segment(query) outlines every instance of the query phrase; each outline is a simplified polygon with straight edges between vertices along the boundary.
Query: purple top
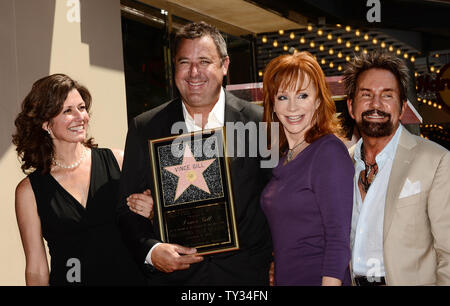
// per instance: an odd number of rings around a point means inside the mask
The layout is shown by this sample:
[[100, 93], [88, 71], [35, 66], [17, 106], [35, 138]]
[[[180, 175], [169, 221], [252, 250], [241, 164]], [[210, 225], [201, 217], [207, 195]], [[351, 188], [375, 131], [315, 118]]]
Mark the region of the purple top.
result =
[[353, 185], [354, 167], [346, 147], [336, 136], [330, 134], [322, 137], [312, 143], [296, 156], [291, 162], [283, 165], [285, 157], [281, 158], [278, 166], [273, 169], [273, 177], [264, 189], [261, 199], [261, 206], [268, 220], [272, 235], [274, 252], [275, 272], [275, 285], [321, 285], [323, 275], [341, 279], [344, 285], [351, 285], [349, 269], [348, 269], [351, 256], [350, 247], [350, 235], [353, 198]]

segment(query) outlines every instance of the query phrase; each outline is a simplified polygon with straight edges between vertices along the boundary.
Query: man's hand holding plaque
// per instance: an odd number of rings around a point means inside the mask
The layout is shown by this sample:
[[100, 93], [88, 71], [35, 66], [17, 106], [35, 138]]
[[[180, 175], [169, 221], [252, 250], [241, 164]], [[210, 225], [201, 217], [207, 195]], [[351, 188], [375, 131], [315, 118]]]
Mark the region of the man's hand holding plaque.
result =
[[151, 259], [154, 267], [159, 270], [166, 273], [170, 273], [179, 270], [185, 270], [189, 268], [191, 264], [197, 263], [202, 261], [203, 257], [197, 254], [197, 249], [185, 247], [175, 244], [163, 243], [157, 246], [156, 246], [152, 253]]

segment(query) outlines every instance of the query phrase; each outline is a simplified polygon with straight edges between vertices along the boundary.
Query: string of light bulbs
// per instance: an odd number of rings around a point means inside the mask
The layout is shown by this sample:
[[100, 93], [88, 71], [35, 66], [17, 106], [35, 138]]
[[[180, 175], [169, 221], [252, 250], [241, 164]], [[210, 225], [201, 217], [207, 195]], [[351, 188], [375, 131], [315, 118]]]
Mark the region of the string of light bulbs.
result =
[[[349, 49], [357, 52], [361, 51], [365, 53], [368, 52], [367, 48], [360, 47], [357, 42], [353, 47], [350, 40], [346, 40], [345, 43], [340, 34], [336, 37], [336, 42], [343, 45], [342, 49], [334, 50], [332, 47], [327, 50], [323, 44], [317, 43], [314, 39], [310, 40], [308, 45], [310, 49], [314, 49], [318, 46], [320, 52], [328, 52], [329, 55], [334, 57], [335, 60], [339, 62], [344, 57], [344, 53], [348, 53]], [[388, 46], [386, 42], [374, 37], [370, 37], [367, 33], [363, 34], [358, 28], [354, 32], [355, 37], [361, 37], [366, 41], [372, 40], [371, 41], [373, 45], [379, 45], [381, 48], [386, 49], [390, 52], [393, 52], [399, 56], [403, 53], [403, 58], [408, 59], [409, 58], [411, 62], [415, 62], [415, 56], [410, 56], [405, 50], [404, 52], [399, 48], [395, 49], [392, 44]], [[298, 52], [298, 48], [286, 44], [281, 45], [277, 39], [273, 39], [272, 46], [275, 48], [281, 47], [286, 52]], [[322, 37], [326, 37], [326, 39], [330, 41], [334, 38], [332, 32], [326, 33], [325, 30], [319, 27], [316, 32], [317, 36]], [[333, 61], [329, 61], [328, 67], [337, 69], [338, 71], [342, 71], [342, 64], [335, 65]], [[337, 23], [336, 28], [345, 29], [345, 32], [349, 33], [353, 30], [350, 25], [344, 26]], [[302, 45], [306, 45], [308, 41], [303, 35], [297, 41]], [[295, 42], [296, 35], [294, 31], [290, 31], [289, 36], [290, 40]], [[280, 36], [287, 34], [287, 31], [281, 29], [277, 32]], [[261, 39], [261, 43], [265, 44], [269, 41], [265, 35]], [[314, 29], [313, 25], [308, 24], [307, 29], [308, 32], [312, 32]], [[326, 59], [320, 59], [320, 64], [325, 65], [326, 63]], [[345, 59], [347, 62], [351, 60], [350, 56], [346, 54]], [[263, 72], [259, 71], [259, 76], [262, 76]], [[312, 53], [314, 51], [308, 50]], [[317, 56], [315, 56], [316, 60]]]

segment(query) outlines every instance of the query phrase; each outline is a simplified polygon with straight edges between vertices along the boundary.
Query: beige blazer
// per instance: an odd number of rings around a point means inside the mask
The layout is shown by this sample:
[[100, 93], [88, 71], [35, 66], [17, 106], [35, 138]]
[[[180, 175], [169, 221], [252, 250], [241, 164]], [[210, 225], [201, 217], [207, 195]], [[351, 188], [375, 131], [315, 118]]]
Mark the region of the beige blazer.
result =
[[[385, 206], [383, 234], [383, 253], [387, 285], [450, 285], [450, 152], [444, 148], [435, 143], [413, 135], [403, 128], [395, 156], [389, 180]], [[353, 158], [353, 150], [349, 151]]]

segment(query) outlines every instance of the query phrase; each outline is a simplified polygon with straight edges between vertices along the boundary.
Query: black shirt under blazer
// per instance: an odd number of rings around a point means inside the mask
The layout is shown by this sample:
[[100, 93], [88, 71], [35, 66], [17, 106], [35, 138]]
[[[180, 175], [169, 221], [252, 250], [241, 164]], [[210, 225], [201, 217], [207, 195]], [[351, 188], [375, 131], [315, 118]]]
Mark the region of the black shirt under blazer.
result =
[[[159, 241], [158, 222], [156, 217], [153, 224], [147, 219], [130, 211], [126, 203], [126, 197], [134, 193], [140, 193], [149, 188], [154, 195], [152, 172], [149, 153], [148, 140], [171, 136], [171, 127], [176, 122], [184, 122], [181, 99], [175, 99], [138, 116], [130, 122], [126, 143], [124, 159], [119, 191], [118, 222], [126, 243], [134, 255], [137, 262], [143, 265], [150, 285], [268, 285], [268, 272], [272, 254], [272, 245], [270, 231], [265, 216], [260, 207], [260, 195], [265, 185], [270, 177], [271, 169], [262, 169], [260, 165], [261, 157], [237, 157], [236, 153], [230, 160], [230, 166], [236, 216], [240, 246], [240, 250], [205, 256], [203, 261], [193, 265], [187, 270], [164, 273], [154, 269], [149, 269], [149, 264], [144, 264], [146, 256], [153, 245]], [[250, 122], [260, 123], [262, 115], [263, 108], [240, 99], [227, 92], [225, 92], [225, 122], [241, 122], [245, 125]], [[235, 139], [237, 150], [248, 152], [249, 137], [248, 132], [245, 139]], [[252, 137], [251, 141], [258, 141], [258, 137]]]

